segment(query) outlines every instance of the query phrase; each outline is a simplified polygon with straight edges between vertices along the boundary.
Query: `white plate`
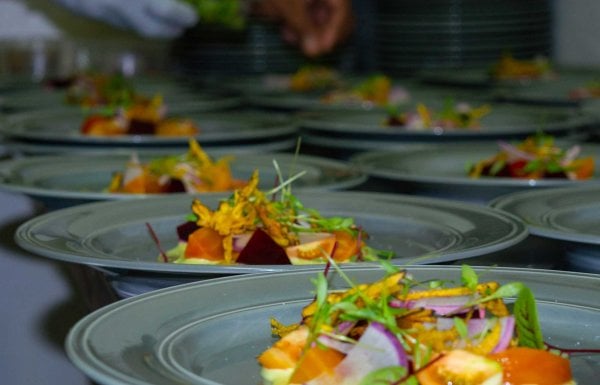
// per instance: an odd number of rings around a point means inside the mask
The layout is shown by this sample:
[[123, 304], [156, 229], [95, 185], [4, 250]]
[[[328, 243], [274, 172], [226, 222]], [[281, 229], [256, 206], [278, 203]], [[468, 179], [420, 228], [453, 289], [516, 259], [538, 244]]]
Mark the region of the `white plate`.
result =
[[[442, 145], [423, 146], [415, 150], [395, 151], [375, 150], [355, 155], [350, 159], [372, 177], [378, 180], [381, 189], [461, 200], [482, 203], [486, 203], [495, 197], [517, 191], [553, 187], [600, 184], [600, 177], [597, 173], [591, 180], [575, 181], [557, 178], [534, 180], [503, 177], [490, 177], [470, 178], [467, 174], [467, 165], [489, 158], [498, 152], [498, 144], [491, 142], [482, 143], [449, 143]], [[593, 156], [596, 164], [600, 164], [600, 146], [592, 144], [580, 144], [583, 150], [581, 156]], [[567, 147], [557, 142], [563, 148]]]
[[[15, 235], [17, 243], [30, 252], [53, 259], [94, 266], [119, 272], [131, 271], [167, 274], [176, 273], [181, 275], [236, 274], [305, 269], [307, 266], [277, 265], [195, 265], [159, 262], [157, 246], [147, 231], [146, 223], [151, 224], [164, 250], [177, 245], [176, 226], [184, 222], [191, 210], [192, 196], [183, 195], [135, 200], [92, 203], [59, 210], [34, 218], [21, 225]], [[503, 250], [522, 241], [528, 234], [522, 222], [511, 215], [489, 208], [455, 202], [398, 195], [352, 192], [299, 192], [295, 194], [306, 207], [317, 209], [325, 216], [349, 216], [370, 235], [368, 244], [378, 249], [396, 251], [396, 256], [391, 262], [398, 264], [428, 264], [459, 260]], [[226, 194], [202, 196], [202, 201], [214, 208]]]
[[548, 189], [515, 193], [499, 197], [491, 202], [491, 206], [518, 216], [528, 225], [531, 233], [538, 236], [561, 241], [565, 245], [566, 255], [573, 267], [582, 271], [600, 273], [600, 186], [579, 187]]
[[[271, 334], [269, 319], [273, 317], [286, 324], [300, 321], [300, 310], [314, 298], [314, 287], [311, 280], [316, 275], [315, 271], [298, 271], [276, 274], [264, 274], [222, 278], [174, 287], [117, 302], [94, 312], [77, 323], [67, 336], [66, 351], [73, 363], [95, 382], [102, 385], [252, 385], [261, 383], [260, 368], [255, 358], [275, 341]], [[565, 349], [599, 349], [598, 328], [600, 321], [600, 302], [596, 294], [600, 289], [600, 279], [595, 275], [554, 271], [487, 267], [475, 270], [487, 279], [505, 283], [519, 281], [527, 285], [535, 294], [543, 336], [547, 342]], [[591, 354], [572, 355], [571, 362], [574, 377], [579, 384], [594, 384], [600, 371], [600, 356]], [[417, 280], [437, 279], [455, 281], [460, 280], [460, 266], [414, 266], [407, 268]], [[371, 282], [383, 276], [380, 268], [343, 269], [354, 283]], [[348, 288], [347, 284], [337, 273], [332, 273], [330, 288]]]
[[[147, 198], [158, 194], [138, 194], [110, 193], [106, 191], [113, 174], [124, 169], [131, 155], [96, 155], [29, 157], [4, 161], [0, 162], [0, 189], [26, 194], [45, 203], [46, 207], [55, 208], [102, 200], [114, 200]], [[233, 160], [230, 164], [233, 177], [242, 180], [247, 180], [255, 169], [259, 169], [263, 189], [269, 189], [277, 178], [273, 162], [276, 160], [283, 173], [293, 169], [307, 173], [294, 184], [294, 190], [335, 190], [356, 187], [366, 180], [365, 174], [343, 162], [323, 158], [301, 155], [296, 157], [292, 154], [237, 154], [227, 150], [219, 152], [207, 151], [215, 159], [225, 156], [233, 156]], [[143, 162], [155, 159], [160, 155], [145, 154], [139, 158]]]

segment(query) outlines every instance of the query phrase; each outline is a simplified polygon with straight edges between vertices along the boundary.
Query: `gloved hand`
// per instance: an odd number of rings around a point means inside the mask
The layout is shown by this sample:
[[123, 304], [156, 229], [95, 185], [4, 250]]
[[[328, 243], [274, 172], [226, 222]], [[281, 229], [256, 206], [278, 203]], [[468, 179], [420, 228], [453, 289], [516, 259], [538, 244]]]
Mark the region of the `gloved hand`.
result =
[[172, 38], [181, 34], [185, 28], [192, 26], [198, 21], [198, 16], [195, 10], [189, 5], [178, 0], [53, 0], [74, 12], [114, 25], [121, 28], [133, 30], [143, 36], [161, 38]]

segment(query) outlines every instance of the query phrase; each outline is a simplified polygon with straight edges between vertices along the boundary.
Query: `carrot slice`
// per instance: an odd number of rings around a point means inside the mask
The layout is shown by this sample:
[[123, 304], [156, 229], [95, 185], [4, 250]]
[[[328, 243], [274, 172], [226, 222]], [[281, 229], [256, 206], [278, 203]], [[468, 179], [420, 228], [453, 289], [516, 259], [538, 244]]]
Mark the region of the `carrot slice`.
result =
[[222, 260], [224, 258], [223, 237], [214, 230], [206, 227], [202, 227], [189, 235], [185, 252], [184, 254], [185, 258], [199, 258], [216, 261]]

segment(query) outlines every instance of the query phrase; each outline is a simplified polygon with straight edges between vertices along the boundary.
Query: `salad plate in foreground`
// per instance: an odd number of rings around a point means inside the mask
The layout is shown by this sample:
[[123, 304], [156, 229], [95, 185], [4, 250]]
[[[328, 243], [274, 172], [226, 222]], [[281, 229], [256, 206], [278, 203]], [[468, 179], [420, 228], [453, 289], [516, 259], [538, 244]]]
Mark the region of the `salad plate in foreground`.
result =
[[[66, 349], [71, 361], [95, 382], [104, 385], [138, 385], [203, 384], [242, 385], [263, 383], [257, 357], [278, 340], [272, 336], [273, 319], [286, 325], [298, 322], [302, 309], [315, 298], [316, 271], [295, 271], [278, 274], [262, 274], [222, 278], [178, 286], [120, 301], [94, 312], [77, 323], [67, 336]], [[545, 342], [561, 349], [589, 349], [570, 356], [571, 375], [580, 384], [593, 384], [600, 367], [597, 326], [600, 321], [600, 301], [592, 294], [600, 290], [600, 281], [596, 275], [558, 271], [487, 267], [473, 269], [482, 282], [495, 281], [504, 286], [519, 282], [528, 287], [535, 298], [541, 332]], [[348, 289], [351, 285], [374, 282], [385, 275], [380, 267], [341, 268], [344, 278], [338, 270], [330, 270], [327, 281], [329, 289]], [[407, 271], [417, 282], [442, 282], [460, 285], [461, 275], [460, 266], [408, 266]], [[514, 298], [505, 299], [511, 307]]]
[[[308, 265], [272, 264], [200, 264], [163, 262], [156, 240], [165, 251], [180, 245], [177, 227], [186, 221], [192, 211], [193, 196], [179, 195], [147, 199], [92, 203], [55, 211], [34, 218], [21, 225], [14, 236], [20, 246], [35, 254], [63, 261], [88, 265], [123, 274], [130, 272], [167, 274], [178, 274], [180, 278], [218, 274], [237, 274], [280, 271], [308, 268], [321, 268], [323, 264]], [[298, 192], [295, 196], [305, 207], [319, 212], [323, 217], [350, 218], [356, 226], [368, 234], [367, 245], [375, 249], [394, 252], [390, 262], [396, 264], [428, 264], [460, 260], [496, 252], [517, 244], [526, 238], [528, 233], [523, 223], [511, 215], [489, 208], [449, 201], [388, 194], [353, 192]], [[201, 203], [214, 209], [227, 195], [199, 196]], [[363, 264], [368, 262], [350, 262], [348, 264]]]
[[[406, 151], [378, 150], [368, 151], [354, 155], [350, 160], [364, 170], [371, 178], [368, 185], [375, 184], [383, 191], [393, 191], [460, 200], [478, 203], [485, 203], [498, 196], [517, 191], [553, 187], [600, 184], [600, 180], [594, 169], [600, 166], [600, 146], [591, 143], [573, 144], [566, 141], [557, 141], [537, 148], [538, 156], [534, 153], [526, 153], [520, 146], [522, 141], [506, 141], [502, 142], [450, 143], [442, 145], [433, 145]], [[560, 170], [573, 170], [580, 165], [587, 170], [579, 177]], [[547, 172], [568, 158], [570, 163], [553, 173]], [[492, 169], [496, 172], [483, 174], [478, 168]], [[551, 159], [546, 155], [551, 152], [557, 156]]]
[[587, 272], [600, 273], [600, 186], [578, 186], [529, 191], [508, 194], [497, 198], [491, 202], [490, 206], [513, 214], [521, 218], [529, 227], [531, 234], [541, 237], [560, 241], [564, 247], [566, 256], [570, 267], [576, 270]]

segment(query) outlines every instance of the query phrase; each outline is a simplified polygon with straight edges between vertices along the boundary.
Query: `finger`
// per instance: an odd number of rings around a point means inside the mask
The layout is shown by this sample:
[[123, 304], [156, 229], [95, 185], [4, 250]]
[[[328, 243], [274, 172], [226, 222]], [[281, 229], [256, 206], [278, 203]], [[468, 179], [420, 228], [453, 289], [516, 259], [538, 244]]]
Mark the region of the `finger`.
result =
[[330, 9], [329, 14], [329, 20], [321, 26], [320, 35], [321, 49], [325, 52], [329, 52], [340, 42], [347, 38], [352, 29], [354, 20], [349, 1], [345, 0], [323, 0], [326, 1]]
[[307, 2], [304, 0], [272, 0], [271, 2], [272, 6], [276, 11], [281, 21], [288, 27], [296, 31], [300, 35], [307, 35], [315, 33], [315, 27], [309, 15], [307, 7]]

